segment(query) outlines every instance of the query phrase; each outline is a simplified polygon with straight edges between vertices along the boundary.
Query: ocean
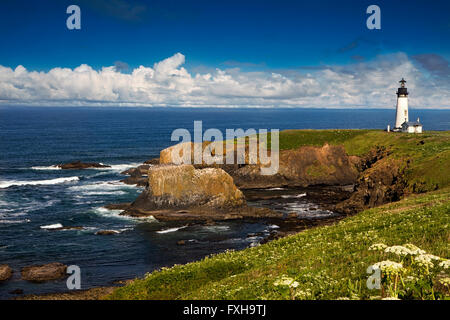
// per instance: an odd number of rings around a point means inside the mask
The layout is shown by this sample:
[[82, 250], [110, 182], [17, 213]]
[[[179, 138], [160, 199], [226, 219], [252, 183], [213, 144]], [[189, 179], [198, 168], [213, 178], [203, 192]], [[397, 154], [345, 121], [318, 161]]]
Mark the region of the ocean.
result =
[[[20, 267], [57, 261], [70, 265], [79, 265], [82, 273], [82, 289], [110, 285], [116, 281], [134, 278], [161, 267], [197, 260], [207, 255], [230, 249], [238, 250], [255, 244], [274, 227], [263, 223], [223, 222], [210, 226], [181, 226], [148, 219], [139, 219], [120, 216], [118, 211], [102, 209], [105, 204], [133, 201], [143, 189], [118, 182], [125, 177], [119, 173], [157, 156], [160, 150], [174, 144], [170, 139], [173, 129], [186, 128], [192, 132], [195, 120], [203, 120], [203, 129], [216, 128], [225, 133], [225, 129], [307, 129], [384, 128], [394, 122], [395, 110], [276, 109], [225, 109], [60, 107], [0, 107], [0, 264], [9, 264], [15, 271], [12, 279], [0, 285], [0, 298], [12, 298], [11, 290], [21, 289], [26, 294], [67, 291], [65, 280], [36, 284], [20, 280]], [[411, 119], [420, 118], [425, 130], [450, 130], [450, 111], [412, 109], [410, 113]], [[102, 162], [112, 168], [80, 170], [56, 170], [53, 165], [77, 160], [88, 162]], [[67, 226], [82, 226], [82, 230], [52, 230], [47, 227], [56, 224]], [[118, 230], [119, 234], [111, 236], [98, 236], [95, 232], [106, 229]], [[180, 247], [176, 243], [180, 240], [188, 241], [186, 245]], [[292, 207], [302, 208], [308, 204], [297, 205], [293, 202]]]

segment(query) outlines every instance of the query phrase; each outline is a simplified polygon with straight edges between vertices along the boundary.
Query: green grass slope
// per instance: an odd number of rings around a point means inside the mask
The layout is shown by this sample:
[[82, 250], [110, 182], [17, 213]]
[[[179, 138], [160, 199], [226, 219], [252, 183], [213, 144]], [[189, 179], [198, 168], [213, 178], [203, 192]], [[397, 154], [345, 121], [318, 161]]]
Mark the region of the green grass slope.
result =
[[321, 146], [326, 143], [333, 145], [343, 145], [349, 155], [362, 156], [374, 147], [384, 147], [391, 152], [389, 157], [409, 161], [408, 168], [405, 173], [408, 186], [410, 192], [424, 192], [446, 187], [450, 185], [450, 131], [430, 131], [422, 134], [390, 133], [379, 130], [287, 130], [280, 132], [280, 150], [294, 149], [306, 145]]
[[[414, 244], [427, 252], [442, 258], [449, 258], [450, 187], [442, 190], [411, 196], [398, 202], [365, 211], [359, 214], [345, 219], [334, 225], [314, 228], [297, 234], [256, 247], [236, 252], [231, 251], [209, 257], [197, 262], [156, 271], [124, 287], [118, 289], [106, 299], [298, 299], [367, 299], [383, 295], [380, 289], [369, 290], [366, 285], [368, 275], [366, 271], [370, 265], [386, 258], [392, 260], [396, 257], [384, 257], [379, 253], [368, 250], [370, 246], [377, 243], [392, 245]], [[418, 279], [408, 289], [396, 294], [403, 297], [422, 298], [442, 298], [430, 283], [430, 277], [417, 275]], [[276, 284], [282, 281], [292, 283], [291, 287]], [[405, 277], [401, 281], [410, 281], [411, 276]], [[400, 284], [395, 284], [396, 291], [400, 291]], [[383, 290], [387, 290], [389, 284], [386, 283]]]

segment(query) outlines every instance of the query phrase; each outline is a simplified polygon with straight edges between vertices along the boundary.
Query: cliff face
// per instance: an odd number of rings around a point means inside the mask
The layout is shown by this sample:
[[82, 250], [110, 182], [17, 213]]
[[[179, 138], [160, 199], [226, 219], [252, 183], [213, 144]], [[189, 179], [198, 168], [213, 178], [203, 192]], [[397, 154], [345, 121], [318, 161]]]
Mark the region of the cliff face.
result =
[[195, 169], [192, 165], [158, 165], [150, 168], [148, 172], [148, 187], [131, 206], [141, 210], [178, 209], [183, 209], [202, 206], [202, 207], [219, 208], [233, 208], [245, 205], [245, 200], [241, 191], [234, 185], [233, 180], [226, 172], [221, 169], [215, 168]]
[[[271, 175], [261, 175], [261, 164], [248, 165], [248, 146], [246, 149], [246, 164], [236, 165], [222, 164], [204, 165], [195, 165], [199, 168], [212, 167], [221, 168], [232, 176], [236, 185], [241, 189], [289, 186], [334, 185], [346, 185], [356, 183], [358, 176], [358, 171], [355, 164], [355, 160], [349, 157], [342, 146], [334, 146], [326, 144], [322, 147], [308, 146], [303, 146], [297, 149], [291, 150], [282, 150], [279, 154], [279, 169], [277, 174]], [[161, 163], [172, 163], [172, 156], [175, 152], [177, 157], [183, 156], [182, 145], [181, 144], [167, 148], [161, 151], [160, 156]]]
[[385, 158], [376, 161], [368, 168], [362, 172], [357, 182], [353, 193], [350, 198], [336, 205], [335, 210], [339, 212], [349, 214], [361, 211], [365, 209], [375, 207], [390, 202], [400, 200], [405, 193], [406, 185], [406, 181], [403, 179], [404, 175], [404, 170], [407, 165], [407, 161]]

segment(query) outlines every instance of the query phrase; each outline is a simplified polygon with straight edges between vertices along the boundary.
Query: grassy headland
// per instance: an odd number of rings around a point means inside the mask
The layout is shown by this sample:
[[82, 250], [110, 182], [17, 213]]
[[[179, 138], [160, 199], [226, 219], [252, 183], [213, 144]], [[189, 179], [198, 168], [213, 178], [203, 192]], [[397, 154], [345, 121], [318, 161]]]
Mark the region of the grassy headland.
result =
[[325, 143], [333, 145], [343, 145], [349, 155], [361, 156], [365, 154], [375, 147], [382, 147], [389, 151], [389, 157], [393, 159], [399, 159], [409, 162], [405, 173], [406, 175], [405, 179], [408, 183], [409, 192], [424, 192], [446, 187], [450, 185], [450, 131], [431, 131], [420, 134], [389, 133], [379, 130], [287, 130], [280, 132], [280, 150], [294, 149], [306, 145], [321, 146]]
[[[450, 153], [450, 132], [430, 132], [420, 135], [398, 134], [372, 130], [289, 130], [280, 133], [280, 149], [292, 149], [305, 145], [322, 145], [326, 143], [344, 146], [348, 154], [362, 156], [374, 147], [386, 148], [391, 158], [407, 161], [406, 180], [411, 192], [428, 192], [421, 194], [411, 194], [401, 201], [370, 209], [342, 220], [337, 224], [310, 229], [297, 234], [256, 247], [236, 252], [232, 251], [208, 257], [200, 261], [155, 271], [145, 277], [115, 291], [107, 299], [328, 299], [347, 298], [367, 299], [374, 297], [394, 295], [403, 298], [448, 298], [449, 284], [441, 286], [449, 279], [445, 259], [449, 259], [450, 185], [449, 173]], [[366, 285], [368, 267], [382, 260], [402, 262], [404, 267], [383, 279], [383, 290], [369, 290]], [[430, 259], [441, 258], [435, 261], [436, 266], [426, 265], [426, 269], [414, 255], [402, 255], [368, 250], [374, 244], [389, 246], [411, 244], [420, 248], [433, 255]], [[392, 278], [395, 274], [395, 285], [392, 285]]]

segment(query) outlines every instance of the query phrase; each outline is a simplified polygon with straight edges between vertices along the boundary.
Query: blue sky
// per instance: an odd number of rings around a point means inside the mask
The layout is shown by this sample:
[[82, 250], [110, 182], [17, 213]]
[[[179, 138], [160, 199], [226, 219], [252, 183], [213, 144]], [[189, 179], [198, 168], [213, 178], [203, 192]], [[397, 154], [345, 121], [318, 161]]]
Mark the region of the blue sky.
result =
[[[55, 68], [76, 68], [84, 64], [91, 68], [80, 70], [84, 72], [100, 71], [103, 67], [114, 66], [117, 72], [130, 75], [141, 65], [154, 69], [154, 64], [180, 53], [184, 58], [171, 66], [178, 70], [186, 70], [188, 75], [182, 73], [177, 76], [194, 78], [196, 74], [216, 76], [217, 68], [227, 73], [244, 88], [259, 74], [258, 81], [276, 81], [274, 87], [281, 82], [268, 79], [275, 71], [298, 86], [276, 93], [262, 92], [258, 102], [258, 90], [271, 85], [261, 82], [259, 87], [254, 87], [246, 102], [244, 92], [231, 90], [233, 96], [240, 95], [242, 101], [221, 99], [226, 87], [214, 93], [219, 99], [204, 98], [204, 104], [284, 106], [305, 106], [320, 95], [315, 88], [305, 89], [303, 101], [299, 101], [300, 96], [285, 103], [295, 90], [308, 85], [308, 73], [322, 87], [324, 81], [344, 81], [323, 73], [327, 68], [342, 75], [353, 74], [361, 80], [367, 79], [361, 74], [384, 67], [392, 70], [393, 66], [405, 64], [405, 71], [385, 78], [391, 82], [406, 75], [411, 77], [413, 88], [426, 81], [430, 90], [438, 88], [444, 95], [445, 100], [422, 100], [423, 107], [448, 107], [450, 44], [450, 1], [376, 1], [354, 0], [330, 1], [321, 0], [311, 1], [213, 1], [169, 1], [113, 0], [83, 1], [45, 0], [36, 1], [4, 0], [0, 2], [0, 31], [2, 46], [0, 53], [0, 65], [15, 71], [18, 65], [25, 67], [27, 72], [38, 71], [46, 73]], [[95, 102], [91, 94], [76, 94], [80, 104], [100, 103], [104, 101], [143, 104], [151, 96], [149, 105], [199, 104], [201, 99], [186, 98], [186, 89], [196, 94], [207, 85], [203, 83], [177, 89], [177, 94], [185, 94], [179, 101], [166, 101], [161, 97], [156, 98], [164, 89], [157, 92], [152, 89], [139, 98], [123, 92], [126, 88], [112, 88]], [[22, 78], [23, 84], [13, 82], [10, 92], [7, 85], [0, 86], [0, 101], [23, 104], [38, 103], [30, 91], [21, 102], [15, 91], [33, 80]], [[81, 7], [81, 30], [67, 30], [66, 25], [66, 7], [75, 3]], [[367, 30], [365, 8], [376, 3], [381, 9], [381, 30]], [[75, 93], [60, 92], [40, 97], [39, 101], [57, 101], [64, 104], [73, 99]], [[382, 107], [371, 101], [360, 99], [347, 99], [340, 97], [339, 105]], [[208, 86], [208, 91], [216, 91], [221, 79]], [[397, 83], [387, 83], [379, 90], [395, 87]], [[4, 82], [12, 81], [5, 70]], [[333, 97], [325, 97], [324, 102], [329, 104]], [[161, 89], [162, 83], [151, 84]]]

